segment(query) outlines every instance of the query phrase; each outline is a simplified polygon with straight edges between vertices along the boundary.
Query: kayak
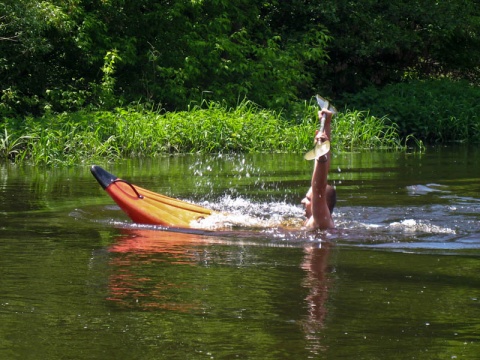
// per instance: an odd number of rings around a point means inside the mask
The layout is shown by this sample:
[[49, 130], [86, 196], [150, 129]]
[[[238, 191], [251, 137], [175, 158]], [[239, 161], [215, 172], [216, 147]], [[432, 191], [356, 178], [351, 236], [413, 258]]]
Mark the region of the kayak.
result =
[[123, 180], [108, 172], [99, 166], [93, 165], [91, 168], [91, 172], [101, 186], [127, 215], [134, 222], [140, 224], [159, 225], [171, 227], [187, 228], [191, 228], [195, 221], [199, 221], [215, 213], [215, 212], [209, 209], [183, 201], [150, 191]]

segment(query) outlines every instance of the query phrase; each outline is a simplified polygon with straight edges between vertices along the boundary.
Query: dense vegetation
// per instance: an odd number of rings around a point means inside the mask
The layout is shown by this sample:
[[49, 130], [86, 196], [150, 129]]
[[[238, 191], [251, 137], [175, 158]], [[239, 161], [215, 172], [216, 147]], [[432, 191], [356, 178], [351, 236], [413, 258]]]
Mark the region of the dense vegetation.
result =
[[348, 96], [346, 101], [352, 106], [358, 109], [369, 110], [372, 115], [388, 117], [388, 122], [398, 125], [399, 134], [403, 137], [411, 135], [428, 143], [439, 142], [480, 142], [480, 87], [471, 85], [468, 81], [451, 81], [447, 79], [434, 79], [422, 81], [413, 81], [388, 85], [380, 89], [373, 87], [369, 87], [354, 95]]
[[[61, 165], [80, 163], [86, 159], [90, 161], [131, 157], [143, 157], [174, 153], [281, 152], [305, 152], [313, 147], [312, 138], [313, 129], [318, 121], [314, 116], [307, 117], [297, 122], [288, 122], [278, 113], [262, 109], [250, 102], [243, 102], [233, 109], [218, 103], [211, 103], [184, 111], [172, 112], [157, 112], [134, 109], [118, 109], [111, 111], [83, 111], [39, 118], [27, 117], [21, 128], [15, 133], [9, 133], [5, 130], [4, 139], [0, 143], [0, 157], [18, 161], [27, 160], [34, 164]], [[336, 116], [333, 128], [334, 135], [332, 142], [336, 148], [357, 150], [371, 148], [404, 149], [406, 145], [400, 141], [396, 126], [385, 124], [385, 118], [372, 117], [366, 113], [357, 111], [343, 113]], [[315, 105], [305, 105], [307, 113], [315, 114]], [[7, 124], [8, 128], [13, 128], [13, 124]]]
[[[412, 134], [425, 141], [478, 141], [480, 137], [477, 118], [480, 68], [480, 8], [475, 0], [362, 1], [326, 0], [319, 2], [304, 0], [281, 1], [221, 0], [146, 0], [136, 1], [114, 0], [5, 0], [0, 3], [0, 122], [5, 125], [0, 138], [6, 154], [12, 143], [25, 144], [37, 135], [40, 123], [52, 137], [58, 122], [80, 120], [89, 116], [95, 123], [102, 112], [116, 118], [120, 110], [130, 113], [141, 104], [143, 109], [159, 108], [152, 114], [187, 111], [189, 106], [204, 104], [221, 104], [230, 110], [247, 99], [270, 111], [287, 124], [298, 124], [306, 117], [304, 103], [317, 93], [330, 97], [345, 114], [368, 110], [387, 125], [398, 124], [403, 139]], [[175, 150], [166, 143], [157, 148], [169, 151]], [[243, 144], [240, 150], [252, 149], [250, 145]], [[197, 151], [181, 146], [182, 151]], [[142, 110], [136, 115], [143, 116], [147, 113]], [[202, 117], [190, 121], [201, 122]]]

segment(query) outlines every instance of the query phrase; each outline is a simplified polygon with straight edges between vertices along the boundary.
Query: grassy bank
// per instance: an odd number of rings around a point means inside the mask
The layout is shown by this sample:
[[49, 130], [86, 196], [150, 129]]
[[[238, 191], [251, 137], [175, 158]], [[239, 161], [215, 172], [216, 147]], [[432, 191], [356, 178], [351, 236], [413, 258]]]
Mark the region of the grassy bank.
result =
[[[306, 104], [294, 121], [286, 119], [281, 114], [260, 108], [247, 101], [234, 108], [228, 108], [218, 103], [210, 103], [200, 107], [193, 107], [188, 111], [164, 113], [141, 110], [131, 108], [112, 111], [80, 112], [56, 115], [48, 115], [41, 118], [27, 118], [20, 123], [11, 121], [4, 123], [4, 128], [0, 135], [0, 159], [9, 161], [51, 165], [70, 165], [102, 159], [114, 160], [119, 158], [148, 157], [177, 153], [278, 152], [292, 152], [301, 154], [311, 148], [314, 131], [318, 124], [315, 106]], [[332, 146], [338, 151], [358, 150], [374, 148], [404, 150], [405, 146], [400, 139], [395, 125], [388, 125], [388, 119], [375, 117], [359, 111], [347, 111], [338, 115], [334, 118], [332, 130]]]

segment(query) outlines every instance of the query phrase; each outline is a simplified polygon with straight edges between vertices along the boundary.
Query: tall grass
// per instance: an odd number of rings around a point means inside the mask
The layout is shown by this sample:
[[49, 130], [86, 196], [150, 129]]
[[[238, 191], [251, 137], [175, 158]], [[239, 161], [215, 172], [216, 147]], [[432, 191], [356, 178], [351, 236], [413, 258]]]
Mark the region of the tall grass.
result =
[[[315, 129], [318, 125], [315, 106], [305, 105], [304, 110], [295, 120], [288, 120], [280, 113], [260, 108], [251, 102], [245, 100], [235, 108], [229, 108], [220, 103], [205, 103], [201, 106], [195, 106], [187, 111], [175, 112], [146, 111], [133, 108], [119, 109], [109, 112], [82, 112], [45, 116], [41, 118], [26, 118], [23, 123], [10, 133], [5, 124], [5, 134], [0, 137], [0, 158], [49, 165], [71, 165], [89, 161], [137, 157], [152, 157], [165, 154], [178, 153], [285, 152], [303, 153], [311, 148]], [[369, 148], [404, 150], [395, 126], [386, 124], [385, 118], [377, 118], [363, 112], [347, 112], [336, 115], [333, 121], [332, 145], [339, 150], [360, 150]]]
[[352, 151], [356, 150], [375, 149], [387, 149], [404, 150], [405, 146], [398, 135], [398, 127], [394, 124], [389, 123], [388, 118], [384, 116], [380, 118], [370, 115], [368, 112], [347, 110], [346, 112], [340, 114], [332, 123], [332, 133], [333, 141], [339, 148]]
[[19, 159], [19, 154], [24, 154], [23, 150], [27, 142], [31, 138], [28, 136], [17, 136], [14, 134], [10, 133], [5, 125], [3, 134], [0, 137], [0, 159], [8, 160], [12, 160]]

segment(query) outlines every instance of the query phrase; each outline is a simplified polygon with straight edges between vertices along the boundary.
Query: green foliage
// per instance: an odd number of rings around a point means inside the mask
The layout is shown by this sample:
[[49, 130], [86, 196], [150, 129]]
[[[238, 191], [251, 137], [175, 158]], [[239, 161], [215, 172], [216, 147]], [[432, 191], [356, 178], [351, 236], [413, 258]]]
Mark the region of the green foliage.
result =
[[[154, 115], [176, 137], [163, 135], [161, 128], [151, 140], [156, 151], [253, 151], [260, 147], [277, 151], [301, 148], [310, 135], [302, 133], [306, 117], [297, 104], [317, 92], [337, 99], [341, 93], [358, 93], [368, 85], [398, 84], [385, 87], [377, 97], [376, 90], [368, 89], [358, 95], [358, 101], [349, 96], [354, 117], [363, 117], [362, 123], [374, 118], [387, 127], [397, 123], [400, 135], [405, 138], [411, 135], [425, 141], [478, 140], [478, 108], [473, 99], [478, 99], [478, 91], [471, 85], [405, 85], [406, 80], [438, 77], [467, 79], [472, 83], [478, 83], [480, 56], [480, 9], [473, 1], [456, 0], [440, 2], [434, 0], [393, 2], [329, 0], [319, 2], [267, 0], [262, 2], [247, 0], [160, 1], [155, 0], [80, 2], [64, 1], [7, 0], [0, 3], [0, 122], [8, 124], [9, 134], [17, 134], [18, 127], [32, 126], [20, 135], [36, 136], [48, 127], [36, 128], [30, 119], [55, 119], [52, 133], [71, 134], [57, 154], [71, 153], [72, 148], [82, 149], [80, 158], [91, 156], [92, 149], [83, 149], [75, 117], [92, 111], [115, 129], [122, 124], [124, 131], [139, 131], [151, 114], [136, 115], [130, 110], [101, 113], [135, 101], [147, 107], [155, 104], [168, 111], [187, 110], [187, 104], [198, 104], [188, 111]], [[260, 118], [266, 117], [263, 137], [248, 131], [258, 128], [248, 116], [243, 128], [227, 116], [237, 117], [236, 108], [244, 115], [251, 111]], [[115, 149], [115, 155], [148, 153], [147, 145], [122, 146]], [[200, 130], [187, 128], [182, 118], [195, 120], [205, 111], [210, 117], [197, 124]], [[253, 110], [254, 104], [276, 111], [275, 123], [259, 109]], [[274, 126], [290, 135], [289, 142], [275, 135]], [[118, 138], [126, 135], [114, 131], [108, 146], [114, 146]], [[402, 109], [403, 94], [415, 112]], [[455, 100], [455, 107], [442, 105], [459, 94], [463, 97]], [[237, 139], [240, 130], [247, 134], [251, 142]], [[97, 147], [101, 148], [109, 138], [99, 137]], [[30, 118], [11, 128], [14, 119]], [[128, 119], [139, 128], [124, 123], [123, 117]], [[110, 123], [110, 117], [120, 120], [119, 125]], [[46, 154], [37, 156], [51, 162]]]
[[435, 0], [390, 2], [329, 0], [319, 2], [270, 0], [261, 2], [248, 0], [159, 1], [155, 0], [78, 2], [66, 1], [7, 0], [0, 3], [0, 116], [29, 115], [38, 116], [50, 112], [77, 111], [85, 108], [110, 109], [124, 102], [140, 101], [144, 103], [157, 104], [168, 110], [184, 110], [191, 101], [213, 100], [235, 106], [243, 97], [270, 109], [289, 109], [300, 99], [309, 98], [315, 91], [335, 98], [343, 92], [356, 92], [371, 84], [381, 85], [409, 78], [422, 78], [440, 75], [477, 82], [480, 62], [479, 9], [473, 1], [455, 0], [439, 2]]
[[[317, 26], [313, 29], [304, 33], [287, 36], [270, 27], [263, 15], [268, 4], [242, 0], [228, 1], [177, 2], [162, 7], [162, 14], [143, 17], [152, 33], [163, 33], [162, 37], [138, 39], [138, 46], [144, 46], [147, 56], [143, 62], [149, 65], [138, 68], [129, 68], [129, 83], [136, 83], [138, 92], [145, 94], [147, 98], [160, 103], [168, 109], [177, 108], [184, 109], [186, 104], [193, 100], [200, 101], [205, 94], [217, 101], [225, 101], [232, 106], [245, 97], [265, 107], [278, 108], [298, 98], [301, 87], [312, 82], [312, 74], [306, 70], [306, 62], [313, 62], [319, 65], [325, 63], [326, 55], [324, 50], [329, 39], [323, 27]], [[141, 83], [132, 81], [132, 77], [143, 79]], [[138, 12], [138, 8], [131, 11]]]
[[[370, 85], [380, 86], [403, 80], [406, 74], [410, 77], [422, 79], [441, 75], [450, 77], [467, 79], [478, 84], [480, 69], [480, 24], [479, 20], [480, 8], [476, 1], [455, 0], [447, 1], [428, 0], [416, 1], [406, 0], [383, 2], [369, 0], [365, 1], [327, 0], [309, 5], [316, 14], [316, 19], [326, 27], [333, 39], [328, 48], [330, 59], [328, 66], [320, 69], [318, 80], [322, 87], [322, 93], [340, 94], [344, 92], [354, 93]], [[277, 21], [283, 21], [281, 16]]]
[[374, 116], [388, 116], [390, 122], [398, 125], [400, 134], [404, 137], [411, 135], [427, 142], [446, 142], [457, 141], [480, 142], [480, 106], [479, 102], [480, 96], [480, 87], [472, 85], [465, 81], [452, 81], [445, 79], [438, 80], [412, 81], [389, 85], [383, 88], [377, 88], [371, 87], [355, 95], [346, 97], [347, 106], [356, 109], [369, 109]]
[[[66, 113], [58, 115], [49, 114], [39, 118], [28, 117], [13, 138], [5, 126], [5, 135], [0, 145], [0, 153], [4, 154], [3, 158], [18, 161], [28, 161], [34, 164], [61, 165], [71, 165], [87, 161], [139, 157], [151, 157], [174, 153], [230, 153], [289, 152], [304, 153], [312, 147], [313, 136], [319, 120], [314, 116], [318, 109], [312, 105], [305, 105], [303, 115], [294, 121], [287, 121], [281, 113], [263, 109], [249, 101], [243, 101], [238, 107], [232, 108], [222, 103], [204, 102], [202, 106], [192, 106], [189, 110], [180, 112], [154, 112], [132, 108], [107, 111]], [[403, 150], [394, 126], [387, 126], [383, 118], [379, 119], [360, 112], [346, 112], [335, 117], [333, 129], [334, 134], [332, 144], [339, 150], [358, 150], [370, 148]]]
[[117, 158], [119, 154], [118, 148], [115, 147], [115, 137], [110, 135], [113, 125], [114, 118], [106, 116], [101, 112], [96, 116], [82, 112], [68, 114], [61, 114], [56, 116], [46, 115], [41, 118], [27, 118], [24, 125], [24, 131], [33, 141], [28, 142], [22, 158], [36, 164], [59, 165], [68, 165], [77, 164], [87, 159], [96, 159], [101, 158], [109, 160]]
[[[275, 8], [276, 2], [257, 3], [245, 0], [227, 1], [176, 1], [159, 3], [153, 0], [123, 3], [109, 1], [74, 5], [64, 1], [45, 1], [40, 4], [33, 0], [7, 1], [0, 5], [7, 16], [0, 18], [0, 78], [3, 113], [39, 115], [45, 111], [75, 111], [87, 106], [108, 109], [118, 102], [114, 97], [125, 97], [129, 102], [141, 99], [145, 102], [160, 103], [167, 109], [185, 109], [187, 103], [194, 100], [201, 101], [206, 93], [213, 99], [235, 105], [239, 98], [246, 97], [264, 106], [279, 108], [301, 97], [304, 89], [311, 91], [313, 78], [310, 65], [320, 66], [326, 62], [325, 48], [329, 38], [321, 25], [308, 25], [292, 33], [271, 26], [268, 14]], [[15, 94], [15, 101], [11, 101], [9, 94]]]
[[14, 134], [9, 134], [6, 126], [5, 125], [4, 132], [0, 137], [0, 160], [18, 160], [17, 156], [21, 153], [23, 153], [28, 140], [32, 138], [29, 136], [17, 136]]
[[352, 111], [348, 110], [344, 113], [340, 113], [332, 123], [332, 131], [333, 143], [336, 143], [338, 148], [353, 151], [369, 149], [393, 149], [402, 150], [406, 147], [402, 143], [398, 134], [398, 129], [396, 125], [390, 123], [389, 119], [385, 116], [380, 118], [373, 116], [366, 112], [358, 111]]
[[112, 108], [115, 104], [116, 100], [114, 93], [116, 80], [115, 75], [116, 66], [118, 62], [122, 60], [118, 54], [118, 51], [116, 49], [107, 52], [104, 58], [104, 64], [102, 68], [102, 74], [103, 72], [102, 80], [100, 86], [96, 88], [98, 93], [97, 96], [100, 103], [100, 107], [104, 109], [108, 109]]
[[2, 113], [9, 113], [22, 114], [39, 111], [44, 104], [45, 91], [50, 88], [62, 88], [69, 83], [72, 76], [72, 68], [78, 63], [73, 59], [77, 54], [71, 52], [69, 45], [74, 25], [65, 9], [53, 2], [24, 0], [16, 1], [8, 0], [0, 4], [0, 58], [0, 95], [2, 99]]

